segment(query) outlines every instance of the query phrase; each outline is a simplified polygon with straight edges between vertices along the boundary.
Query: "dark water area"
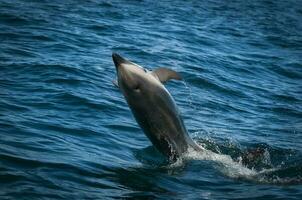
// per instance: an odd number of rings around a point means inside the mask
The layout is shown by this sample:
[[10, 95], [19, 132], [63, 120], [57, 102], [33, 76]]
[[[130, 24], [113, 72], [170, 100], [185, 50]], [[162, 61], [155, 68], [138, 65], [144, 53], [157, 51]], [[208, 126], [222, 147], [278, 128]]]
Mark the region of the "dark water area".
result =
[[[159, 1], [46, 1], [34, 1], [0, 0], [0, 199], [110, 199], [114, 198], [167, 199], [301, 199], [302, 195], [302, 1]], [[185, 78], [183, 82], [171, 81], [165, 85], [178, 105], [190, 135], [195, 142], [207, 149], [204, 153], [190, 151], [174, 164], [169, 164], [154, 148], [137, 124], [121, 93], [111, 83], [117, 76], [111, 57], [111, 52], [116, 52], [151, 70], [161, 66], [168, 67], [180, 73]], [[264, 152], [262, 156], [245, 165], [240, 162], [241, 155], [251, 149], [260, 149]]]

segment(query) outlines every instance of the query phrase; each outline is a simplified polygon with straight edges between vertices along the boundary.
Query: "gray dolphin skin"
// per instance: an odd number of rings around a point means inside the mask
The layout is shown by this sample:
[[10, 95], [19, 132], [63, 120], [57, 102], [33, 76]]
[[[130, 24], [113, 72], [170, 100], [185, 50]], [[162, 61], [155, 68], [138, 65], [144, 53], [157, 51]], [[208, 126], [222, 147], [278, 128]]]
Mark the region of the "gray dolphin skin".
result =
[[153, 71], [149, 71], [138, 65], [125, 59], [114, 52], [112, 56], [117, 72], [117, 85], [124, 96], [137, 122], [143, 130], [146, 135], [159, 152], [166, 156], [171, 161], [176, 161], [178, 157], [187, 151], [189, 147], [199, 151], [201, 149], [189, 136], [178, 109], [172, 97], [163, 84], [165, 82], [171, 79], [181, 80], [180, 75], [171, 69], [163, 68], [159, 68]]

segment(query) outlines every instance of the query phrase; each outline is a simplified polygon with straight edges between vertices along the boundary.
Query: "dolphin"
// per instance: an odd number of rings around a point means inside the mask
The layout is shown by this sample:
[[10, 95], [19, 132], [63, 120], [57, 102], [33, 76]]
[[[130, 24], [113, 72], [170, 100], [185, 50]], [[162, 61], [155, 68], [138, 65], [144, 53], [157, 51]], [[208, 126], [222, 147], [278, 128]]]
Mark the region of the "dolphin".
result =
[[124, 96], [137, 122], [151, 142], [155, 146], [158, 151], [168, 158], [168, 160], [174, 162], [191, 147], [196, 150], [203, 150], [190, 138], [179, 111], [173, 98], [163, 84], [171, 79], [180, 80], [182, 79], [178, 73], [168, 68], [158, 68], [152, 71], [149, 71], [138, 65], [113, 52], [112, 57], [117, 73], [117, 80], [115, 84], [120, 90]]

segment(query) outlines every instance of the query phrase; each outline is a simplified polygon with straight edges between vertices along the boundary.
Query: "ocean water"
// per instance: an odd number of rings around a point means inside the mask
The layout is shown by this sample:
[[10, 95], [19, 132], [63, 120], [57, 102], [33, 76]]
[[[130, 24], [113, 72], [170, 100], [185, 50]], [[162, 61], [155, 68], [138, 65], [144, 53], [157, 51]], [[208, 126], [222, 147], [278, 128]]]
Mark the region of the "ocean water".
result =
[[[302, 1], [259, 1], [150, 1], [98, 1], [48, 0], [34, 1], [0, 0], [0, 199], [198, 199], [301, 199], [302, 195]], [[175, 163], [169, 163], [155, 150], [134, 119], [123, 96], [111, 83], [117, 76], [111, 57], [113, 51], [151, 70], [163, 66], [179, 72], [185, 81], [170, 81], [165, 85], [177, 103], [191, 137], [207, 151], [201, 152], [190, 151]], [[242, 154], [257, 149], [263, 152], [245, 164], [241, 162]]]

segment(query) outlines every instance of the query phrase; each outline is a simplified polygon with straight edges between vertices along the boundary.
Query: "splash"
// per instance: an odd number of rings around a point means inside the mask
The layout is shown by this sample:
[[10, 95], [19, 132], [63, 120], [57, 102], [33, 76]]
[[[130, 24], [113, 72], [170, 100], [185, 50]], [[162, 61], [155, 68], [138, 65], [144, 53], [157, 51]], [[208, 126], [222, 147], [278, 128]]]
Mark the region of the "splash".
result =
[[[188, 161], [192, 160], [196, 160], [213, 161], [213, 166], [224, 175], [231, 178], [238, 179], [242, 179], [244, 180], [265, 183], [273, 182], [266, 177], [265, 178], [265, 174], [272, 172], [276, 170], [276, 168], [257, 170], [253, 168], [249, 168], [242, 164], [241, 160], [235, 160], [229, 155], [224, 154], [220, 153], [216, 153], [203, 147], [202, 144], [198, 144], [203, 151], [197, 151], [191, 148], [189, 148], [186, 154], [185, 154], [175, 162], [168, 165], [166, 169], [180, 168]], [[270, 160], [269, 152], [265, 152], [265, 161]]]
[[182, 82], [184, 86], [189, 93], [188, 101], [189, 105], [190, 108], [191, 106], [191, 109], [195, 110], [198, 108], [194, 105], [193, 101], [194, 103], [193, 99], [194, 101], [191, 88], [187, 83], [185, 79], [184, 78]]
[[[170, 169], [172, 170], [178, 168], [182, 168], [186, 162], [192, 160], [196, 160], [213, 161], [213, 166], [224, 175], [231, 178], [238, 179], [265, 184], [289, 185], [290, 184], [302, 184], [302, 176], [292, 177], [280, 177], [277, 175], [281, 171], [287, 170], [279, 167], [275, 167], [260, 169], [262, 170], [257, 170], [253, 168], [249, 168], [242, 164], [241, 160], [234, 160], [231, 156], [224, 154], [218, 153], [208, 150], [203, 147], [199, 145], [204, 151], [197, 151], [190, 148], [186, 154], [185, 154], [175, 162], [168, 165], [165, 169]], [[269, 151], [266, 150], [263, 157], [264, 161], [262, 162], [270, 162], [270, 156]]]
[[187, 153], [184, 155], [184, 159], [189, 160], [203, 160], [212, 161], [216, 164], [214, 166], [221, 172], [225, 175], [229, 177], [236, 178], [247, 178], [255, 176], [259, 173], [253, 169], [250, 169], [246, 167], [239, 162], [234, 161], [229, 155], [215, 153], [209, 150], [204, 149], [204, 151], [196, 151], [192, 149], [189, 149]]

